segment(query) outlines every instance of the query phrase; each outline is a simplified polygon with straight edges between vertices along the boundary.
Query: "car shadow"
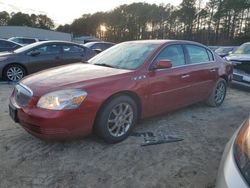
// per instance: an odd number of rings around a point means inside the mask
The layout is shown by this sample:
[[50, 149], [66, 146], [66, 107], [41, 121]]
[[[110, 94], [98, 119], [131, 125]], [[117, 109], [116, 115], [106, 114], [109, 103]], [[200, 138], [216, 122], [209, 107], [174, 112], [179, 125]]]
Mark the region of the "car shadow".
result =
[[231, 88], [243, 91], [248, 92], [250, 92], [250, 84], [242, 83], [235, 82], [233, 81], [230, 85]]

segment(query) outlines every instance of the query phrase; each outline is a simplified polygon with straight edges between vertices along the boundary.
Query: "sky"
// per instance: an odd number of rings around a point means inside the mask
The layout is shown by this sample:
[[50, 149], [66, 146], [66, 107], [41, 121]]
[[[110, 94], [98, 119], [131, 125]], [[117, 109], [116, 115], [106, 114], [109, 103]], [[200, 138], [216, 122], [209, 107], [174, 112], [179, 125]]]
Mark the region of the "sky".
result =
[[56, 25], [69, 23], [68, 24], [72, 23], [74, 19], [81, 17], [81, 15], [89, 13], [94, 13], [100, 11], [107, 11], [111, 10], [120, 5], [125, 4], [130, 4], [134, 2], [144, 2], [152, 4], [154, 3], [159, 5], [161, 3], [165, 4], [169, 3], [176, 6], [180, 4], [183, 0], [98, 0], [58, 0], [0, 0], [0, 11], [6, 11], [10, 13], [13, 12], [21, 12], [30, 14], [34, 13], [35, 14], [45, 14], [53, 20]]

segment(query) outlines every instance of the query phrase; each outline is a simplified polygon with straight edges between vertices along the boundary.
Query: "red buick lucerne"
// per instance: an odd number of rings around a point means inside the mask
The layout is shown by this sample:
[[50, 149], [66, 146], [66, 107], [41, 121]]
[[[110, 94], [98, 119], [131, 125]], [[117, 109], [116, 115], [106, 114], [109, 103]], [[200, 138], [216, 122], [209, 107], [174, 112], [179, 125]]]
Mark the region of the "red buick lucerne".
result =
[[227, 83], [231, 81], [232, 75], [232, 66], [218, 56], [205, 46], [195, 42], [172, 40], [146, 40], [144, 41], [133, 41], [121, 43], [112, 47], [104, 52], [94, 57], [85, 63], [79, 63], [46, 70], [26, 77], [17, 84], [10, 98], [9, 109], [10, 115], [14, 121], [19, 123], [31, 134], [41, 138], [50, 139], [62, 139], [80, 137], [87, 135], [94, 131], [107, 142], [113, 143], [121, 141], [128, 137], [132, 130], [138, 119], [152, 116], [173, 110], [201, 101], [205, 101], [211, 106], [218, 106], [222, 104], [226, 95]]

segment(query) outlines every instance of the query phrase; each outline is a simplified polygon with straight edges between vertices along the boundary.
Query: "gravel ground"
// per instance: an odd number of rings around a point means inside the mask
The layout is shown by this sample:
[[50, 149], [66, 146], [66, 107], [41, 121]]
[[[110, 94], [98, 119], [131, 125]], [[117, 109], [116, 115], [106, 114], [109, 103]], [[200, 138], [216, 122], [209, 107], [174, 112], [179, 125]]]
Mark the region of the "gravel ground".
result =
[[150, 119], [143, 120], [139, 122], [135, 129], [136, 132], [151, 131], [157, 132], [161, 131], [184, 139], [183, 141], [143, 147], [140, 145], [143, 141], [143, 137], [135, 137], [131, 136], [126, 140], [121, 143], [110, 145], [104, 143], [93, 135], [81, 140], [77, 140], [61, 142], [46, 142], [38, 139], [30, 135], [8, 117], [8, 98], [14, 86], [0, 83], [0, 184], [0, 188], [23, 187], [104, 187], [106, 188], [113, 187], [143, 188], [160, 187], [210, 188], [214, 187], [217, 172], [221, 156], [225, 145], [235, 130], [239, 127], [243, 120], [250, 115], [250, 100], [249, 89], [238, 87], [229, 88], [226, 100], [220, 108], [211, 108], [202, 103], [196, 104], [175, 112]]

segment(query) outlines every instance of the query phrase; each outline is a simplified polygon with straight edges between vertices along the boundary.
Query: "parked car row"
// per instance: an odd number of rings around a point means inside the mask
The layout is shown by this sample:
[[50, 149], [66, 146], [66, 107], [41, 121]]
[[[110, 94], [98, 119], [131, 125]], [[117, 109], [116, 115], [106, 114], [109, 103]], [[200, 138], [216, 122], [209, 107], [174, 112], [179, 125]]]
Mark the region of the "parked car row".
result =
[[88, 48], [77, 44], [68, 42], [52, 41], [46, 41], [42, 42], [37, 42], [20, 48], [12, 52], [6, 52], [1, 54], [0, 59], [0, 77], [10, 81], [18, 81], [24, 77], [24, 76], [35, 72], [53, 67], [69, 64], [71, 63], [82, 62], [86, 61], [95, 55], [95, 52]]
[[225, 47], [220, 47], [214, 51], [221, 57], [224, 57], [229, 55], [234, 52], [237, 48], [236, 46], [223, 46]]
[[[78, 44], [69, 42], [57, 41], [49, 41], [37, 42], [24, 46], [15, 42], [8, 40], [1, 39], [0, 44], [2, 53], [0, 53], [0, 78], [10, 81], [18, 81], [27, 75], [38, 71], [57, 66], [65, 65], [67, 64], [86, 61], [96, 55], [96, 51], [101, 52], [115, 44], [112, 43], [102, 42], [97, 42], [88, 45], [94, 49]], [[21, 39], [19, 36], [18, 41]]]
[[239, 46], [209, 46], [209, 48], [214, 50], [215, 52], [216, 53], [226, 60], [232, 64], [234, 69], [233, 74], [233, 80], [238, 83], [248, 84], [250, 87], [250, 42], [247, 42], [245, 43], [238, 47]]

